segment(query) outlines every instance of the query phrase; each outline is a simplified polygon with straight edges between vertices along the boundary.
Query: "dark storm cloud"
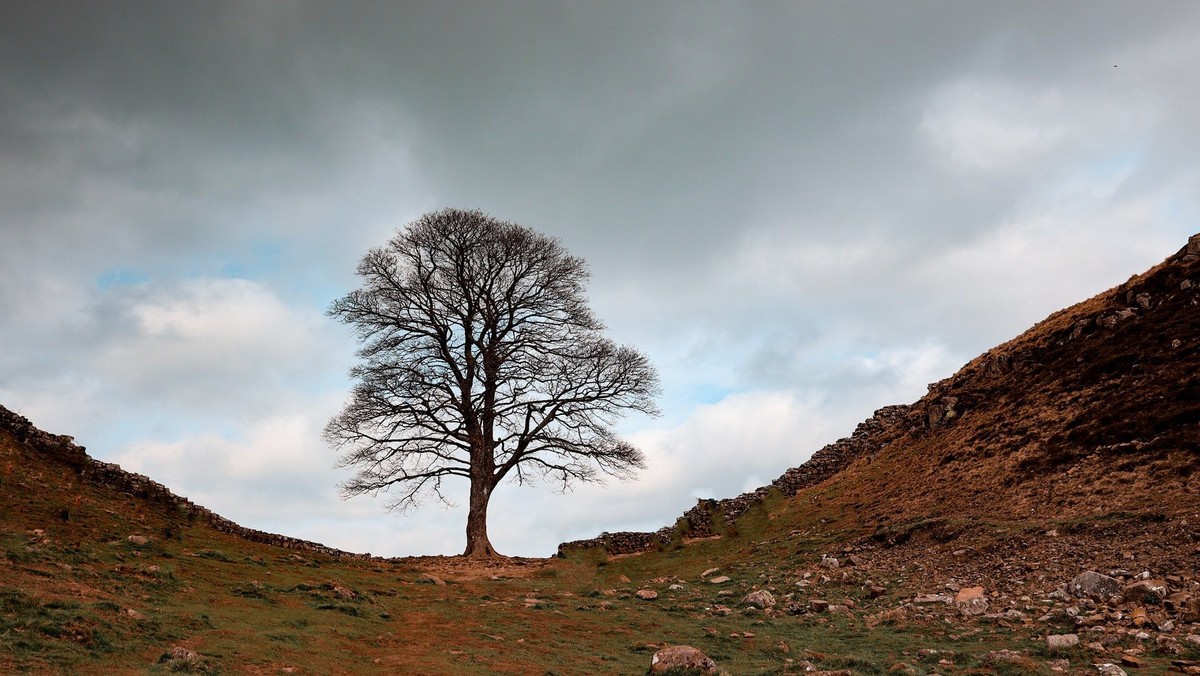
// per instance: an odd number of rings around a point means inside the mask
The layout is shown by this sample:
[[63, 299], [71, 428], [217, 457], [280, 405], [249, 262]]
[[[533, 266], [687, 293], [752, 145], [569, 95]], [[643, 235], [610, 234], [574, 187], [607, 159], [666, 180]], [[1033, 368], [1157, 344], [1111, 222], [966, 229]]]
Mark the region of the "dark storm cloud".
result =
[[[617, 338], [643, 346], [663, 370], [668, 419], [638, 432], [661, 468], [615, 493], [655, 513], [621, 517], [663, 524], [699, 489], [739, 490], [721, 457], [731, 445], [760, 447], [753, 469], [764, 481], [877, 406], [916, 396], [932, 380], [1067, 303], [1114, 284], [1175, 250], [1199, 221], [1200, 7], [1190, 2], [993, 3], [109, 2], [35, 2], [0, 4], [0, 362], [0, 397], [26, 407], [56, 431], [138, 440], [107, 451], [187, 479], [179, 459], [198, 452], [227, 497], [267, 471], [233, 461], [258, 447], [272, 463], [294, 448], [311, 472], [320, 473], [328, 450], [305, 440], [340, 397], [348, 353], [317, 313], [351, 286], [357, 256], [419, 213], [443, 206], [475, 207], [553, 234], [593, 266], [591, 298]], [[592, 526], [596, 492], [551, 510]], [[222, 438], [178, 431], [206, 429], [192, 414], [207, 416]], [[172, 421], [173, 432], [145, 427], [152, 416]]]

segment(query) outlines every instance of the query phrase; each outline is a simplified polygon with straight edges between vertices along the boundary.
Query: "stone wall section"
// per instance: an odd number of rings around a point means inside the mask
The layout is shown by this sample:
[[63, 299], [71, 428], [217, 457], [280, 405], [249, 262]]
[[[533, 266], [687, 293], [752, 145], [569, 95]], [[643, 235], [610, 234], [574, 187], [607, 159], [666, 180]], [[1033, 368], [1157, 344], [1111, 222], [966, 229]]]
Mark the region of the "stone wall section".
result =
[[170, 491], [167, 487], [140, 474], [128, 472], [116, 464], [99, 461], [89, 456], [84, 447], [75, 444], [71, 436], [50, 434], [37, 428], [27, 419], [0, 405], [0, 431], [8, 434], [31, 451], [45, 455], [71, 469], [85, 482], [108, 488], [161, 505], [166, 509], [174, 510], [207, 525], [217, 531], [237, 536], [251, 541], [288, 549], [358, 560], [370, 559], [372, 555], [351, 553], [310, 541], [279, 535], [244, 527]]

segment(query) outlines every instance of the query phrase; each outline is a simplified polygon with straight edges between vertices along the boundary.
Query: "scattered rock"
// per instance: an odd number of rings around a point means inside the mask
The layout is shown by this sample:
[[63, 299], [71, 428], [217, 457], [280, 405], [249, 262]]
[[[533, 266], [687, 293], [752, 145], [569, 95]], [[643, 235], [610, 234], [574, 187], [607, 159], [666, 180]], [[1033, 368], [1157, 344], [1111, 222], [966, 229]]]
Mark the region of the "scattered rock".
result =
[[730, 581], [731, 579], [730, 577], [722, 575], [723, 576], [717, 576], [709, 579], [708, 581], [713, 584], [722, 584]]
[[765, 610], [772, 608], [776, 605], [776, 599], [769, 591], [760, 589], [748, 593], [741, 601], [741, 605], [754, 607]]
[[1169, 587], [1163, 580], [1143, 579], [1126, 586], [1123, 595], [1128, 600], [1143, 603], [1159, 604], [1169, 594]]
[[979, 586], [962, 588], [955, 596], [954, 603], [962, 614], [968, 616], [982, 615], [988, 610], [988, 602], [985, 596], [983, 587]]
[[1079, 645], [1080, 641], [1078, 635], [1074, 634], [1062, 634], [1060, 635], [1048, 635], [1046, 638], [1048, 648], [1052, 650], [1060, 650], [1074, 647]]
[[1119, 580], [1093, 571], [1087, 571], [1077, 576], [1070, 582], [1068, 589], [1077, 597], [1107, 598], [1121, 592], [1121, 584]]
[[657, 591], [650, 589], [641, 589], [636, 592], [636, 596], [642, 600], [651, 601], [656, 599], [660, 596]]
[[657, 652], [652, 657], [650, 668], [650, 674], [677, 673], [717, 674], [716, 663], [701, 651], [693, 647], [684, 645], [665, 647]]

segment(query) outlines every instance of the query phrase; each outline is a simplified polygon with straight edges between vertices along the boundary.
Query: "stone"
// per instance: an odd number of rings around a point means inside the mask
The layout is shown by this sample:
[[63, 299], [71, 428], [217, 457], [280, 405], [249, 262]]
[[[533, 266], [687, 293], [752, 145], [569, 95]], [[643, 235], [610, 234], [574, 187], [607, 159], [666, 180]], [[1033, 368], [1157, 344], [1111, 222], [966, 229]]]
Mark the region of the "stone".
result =
[[954, 602], [960, 612], [966, 616], [972, 616], [981, 615], [987, 612], [988, 604], [983, 587], [979, 586], [960, 589], [954, 598]]
[[1135, 656], [1129, 655], [1123, 655], [1121, 658], [1121, 662], [1122, 666], [1134, 668], [1140, 668], [1142, 664], [1141, 660]]
[[1187, 291], [1193, 287], [1194, 283], [1188, 279], [1186, 279], [1181, 282], [1180, 286], [1181, 290]]
[[730, 577], [722, 575], [723, 576], [717, 576], [709, 579], [708, 581], [713, 584], [723, 584], [730, 581], [731, 579]]
[[819, 613], [828, 611], [830, 604], [827, 600], [819, 599], [810, 599], [809, 604], [809, 609], [813, 612]]
[[1110, 663], [1100, 663], [1092, 665], [1098, 672], [1107, 676], [1127, 676], [1127, 673], [1117, 665]]
[[913, 599], [913, 603], [918, 604], [934, 604], [939, 603], [948, 605], [953, 602], [953, 598], [947, 594], [928, 594], [926, 595], [918, 595]]
[[676, 583], [670, 585], [668, 589], [672, 591], [676, 591], [685, 590], [685, 586], [682, 584]]
[[707, 578], [708, 576], [720, 571], [720, 567], [714, 567], [706, 570], [701, 574], [700, 578]]
[[1046, 638], [1048, 648], [1052, 650], [1060, 650], [1077, 646], [1081, 643], [1077, 634], [1062, 634], [1060, 635], [1048, 635]]
[[141, 620], [145, 619], [145, 615], [137, 610], [130, 608], [128, 608], [124, 611], [126, 615], [135, 620]]
[[1148, 293], [1140, 293], [1135, 296], [1135, 301], [1139, 307], [1145, 310], [1151, 308], [1151, 295]]
[[1068, 587], [1070, 592], [1079, 597], [1088, 597], [1104, 599], [1121, 592], [1121, 584], [1119, 580], [1094, 571], [1086, 571], [1073, 578]]
[[1200, 232], [1189, 237], [1185, 250], [1187, 254], [1196, 255], [1200, 255]]
[[143, 546], [147, 545], [151, 541], [149, 537], [141, 535], [131, 535], [126, 539], [131, 543], [138, 546]]
[[188, 650], [184, 647], [180, 646], [173, 646], [170, 650], [170, 658], [175, 659], [180, 659], [193, 660], [199, 657], [195, 652]]
[[748, 593], [741, 601], [741, 605], [754, 607], [765, 610], [772, 608], [776, 605], [776, 599], [769, 591], [760, 589]]
[[651, 659], [650, 674], [677, 673], [716, 674], [717, 670], [715, 662], [701, 651], [693, 647], [685, 645], [678, 645], [664, 648], [656, 652]]
[[839, 568], [840, 564], [839, 559], [827, 555], [823, 555], [819, 565], [822, 567], [829, 569], [834, 569]]
[[1184, 642], [1188, 643], [1200, 649], [1200, 635], [1193, 634], [1189, 634], [1184, 638]]
[[1169, 595], [1169, 587], [1164, 581], [1151, 579], [1143, 579], [1126, 586], [1123, 594], [1127, 600], [1142, 603], [1158, 604]]
[[1146, 609], [1143, 607], [1139, 606], [1132, 609], [1129, 616], [1134, 627], [1139, 628], [1145, 627], [1150, 621], [1148, 617]]
[[421, 579], [430, 581], [437, 586], [446, 586], [446, 582], [442, 579], [435, 575], [428, 573], [426, 573], [421, 576]]
[[658, 592], [654, 590], [650, 589], [641, 589], [636, 592], [636, 596], [640, 599], [648, 601], [656, 600], [659, 596]]
[[1048, 665], [1051, 671], [1057, 673], [1065, 673], [1069, 672], [1070, 666], [1069, 660], [1065, 659], [1056, 659], [1048, 662]]

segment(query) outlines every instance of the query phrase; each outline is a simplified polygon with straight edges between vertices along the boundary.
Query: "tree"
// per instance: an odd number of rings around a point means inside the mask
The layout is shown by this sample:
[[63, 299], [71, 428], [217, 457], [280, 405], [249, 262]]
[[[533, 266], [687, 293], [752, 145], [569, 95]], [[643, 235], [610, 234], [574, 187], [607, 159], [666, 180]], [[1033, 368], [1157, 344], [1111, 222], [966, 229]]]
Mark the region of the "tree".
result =
[[626, 479], [645, 466], [642, 452], [616, 436], [612, 427], [628, 410], [657, 416], [658, 375], [646, 357], [631, 347], [618, 346], [601, 335], [603, 328], [583, 298], [588, 271], [584, 260], [570, 255], [558, 240], [513, 223], [496, 220], [480, 212], [448, 209], [426, 215], [400, 229], [385, 246], [369, 250], [356, 268], [363, 286], [332, 303], [327, 314], [354, 327], [360, 346], [358, 364], [349, 372], [355, 384], [346, 406], [325, 426], [324, 439], [340, 451], [339, 466], [357, 468], [353, 477], [342, 484], [343, 496], [395, 492], [388, 509], [410, 509], [432, 494], [446, 502], [442, 481], [453, 476], [470, 480], [465, 556], [496, 557], [487, 533], [487, 507], [494, 490], [506, 477], [522, 485], [538, 477], [555, 480], [565, 488], [575, 481], [598, 481], [608, 475]]

